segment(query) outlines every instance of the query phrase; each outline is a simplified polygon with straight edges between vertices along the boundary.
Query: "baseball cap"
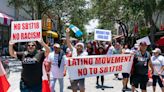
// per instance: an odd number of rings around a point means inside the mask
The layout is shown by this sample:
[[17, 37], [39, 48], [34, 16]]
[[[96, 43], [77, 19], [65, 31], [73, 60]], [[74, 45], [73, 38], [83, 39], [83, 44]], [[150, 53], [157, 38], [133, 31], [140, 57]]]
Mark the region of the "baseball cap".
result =
[[155, 48], [152, 52], [156, 53], [155, 52], [161, 53], [161, 50], [159, 48]]
[[52, 46], [59, 48], [60, 48], [60, 45], [57, 43], [56, 43]]
[[69, 52], [72, 51], [68, 48], [67, 47], [66, 52]]
[[76, 48], [79, 44], [80, 45], [84, 48], [84, 44], [82, 42], [78, 42], [75, 46]]

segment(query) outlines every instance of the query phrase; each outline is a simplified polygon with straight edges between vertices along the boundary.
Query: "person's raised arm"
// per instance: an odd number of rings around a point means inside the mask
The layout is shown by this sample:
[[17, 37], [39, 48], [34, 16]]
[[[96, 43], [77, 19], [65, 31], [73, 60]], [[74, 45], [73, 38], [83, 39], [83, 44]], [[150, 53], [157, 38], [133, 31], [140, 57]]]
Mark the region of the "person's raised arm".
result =
[[71, 52], [72, 50], [72, 45], [70, 39], [70, 35], [69, 37], [70, 33], [69, 34], [70, 30], [68, 27], [66, 30], [66, 40], [68, 48], [70, 48]]
[[11, 56], [16, 58], [17, 57], [16, 52], [13, 47], [14, 43], [10, 41], [9, 42], [9, 52], [10, 56]]
[[99, 54], [98, 47], [96, 45], [97, 41], [94, 41], [93, 44], [95, 53], [98, 54]]
[[45, 56], [48, 56], [49, 52], [50, 54], [50, 49], [48, 45], [46, 44], [45, 43], [42, 38], [40, 41], [38, 41], [45, 49]]

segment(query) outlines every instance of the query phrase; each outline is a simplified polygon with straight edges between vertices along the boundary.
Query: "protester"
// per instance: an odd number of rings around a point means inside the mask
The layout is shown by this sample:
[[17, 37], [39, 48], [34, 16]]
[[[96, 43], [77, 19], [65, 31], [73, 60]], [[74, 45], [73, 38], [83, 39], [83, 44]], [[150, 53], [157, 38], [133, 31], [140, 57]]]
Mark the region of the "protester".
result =
[[65, 70], [65, 64], [64, 57], [65, 59], [64, 54], [65, 54], [63, 50], [61, 50], [60, 45], [57, 43], [56, 43], [52, 46], [54, 47], [54, 51], [52, 52], [48, 55], [48, 61], [51, 62], [50, 78], [50, 80], [51, 92], [55, 92], [55, 89], [54, 91], [56, 81], [58, 80], [60, 85], [60, 92], [63, 92], [64, 86], [64, 81], [63, 77], [64, 77], [66, 73]]
[[[117, 42], [114, 47], [113, 54], [121, 54], [122, 53], [122, 49], [120, 43]], [[115, 80], [120, 80], [122, 79], [118, 77], [118, 73], [113, 75], [115, 75], [114, 81]]]
[[88, 53], [88, 55], [94, 55], [94, 51], [93, 44], [90, 42], [88, 42], [87, 45], [87, 50], [86, 50]]
[[70, 49], [68, 47], [66, 50], [66, 57], [72, 57], [72, 53]]
[[161, 50], [158, 48], [154, 48], [156, 49], [151, 52], [153, 52], [153, 56], [151, 57], [152, 65], [153, 63], [154, 72], [152, 77], [153, 81], [153, 92], [157, 91], [156, 90], [156, 84], [158, 81], [158, 83], [161, 88], [162, 92], [164, 92], [163, 78], [164, 76], [163, 69], [164, 71], [164, 56], [161, 55]]
[[[122, 91], [131, 91], [131, 89], [127, 87], [129, 86], [127, 86], [129, 79], [129, 73], [122, 73], [123, 79], [122, 81], [123, 85]], [[129, 49], [127, 45], [125, 45], [124, 50], [123, 49], [122, 54], [131, 54], [131, 50]]]
[[140, 42], [139, 47], [140, 45], [140, 49], [135, 53], [133, 63], [134, 61], [132, 70], [131, 75], [130, 82], [132, 86], [132, 92], [134, 92], [136, 87], [137, 89], [139, 84], [140, 86], [140, 90], [141, 88], [142, 92], [146, 92], [146, 88], [148, 80], [148, 71], [149, 67], [147, 66], [151, 66], [150, 67], [153, 73], [153, 70], [154, 72], [152, 64], [150, 60], [150, 54], [147, 50], [147, 46], [148, 46], [146, 42]]
[[[106, 54], [110, 46], [110, 44], [105, 50], [104, 46], [105, 48], [104, 44], [103, 47], [101, 43], [101, 46], [99, 43], [97, 47], [96, 45], [96, 42], [94, 42], [95, 54], [98, 55], [102, 55]], [[101, 85], [103, 91], [104, 89], [104, 77], [105, 76], [101, 75]], [[97, 76], [97, 80], [96, 83], [98, 87], [99, 85], [99, 76]]]
[[43, 40], [39, 41], [39, 42], [45, 49], [45, 51], [42, 51], [38, 52], [37, 47], [36, 49], [37, 45], [36, 42], [28, 42], [26, 47], [27, 49], [27, 51], [17, 52], [13, 49], [13, 44], [11, 40], [9, 43], [9, 52], [11, 56], [19, 59], [22, 61], [22, 70], [20, 84], [20, 91], [23, 92], [42, 92], [42, 65], [45, 57], [49, 54], [50, 50], [48, 46], [45, 44]]
[[[113, 54], [114, 46], [113, 47], [112, 42], [109, 41], [108, 44], [109, 48], [107, 52], [107, 55], [112, 55]], [[106, 45], [106, 47], [107, 47], [107, 46]]]
[[[83, 56], [87, 56], [88, 54], [88, 53], [84, 51], [84, 44], [82, 42], [78, 42], [75, 46], [76, 47], [73, 47], [70, 41], [70, 37], [69, 34], [70, 30], [68, 27], [66, 30], [66, 40], [67, 44], [70, 49], [72, 53], [72, 57], [76, 57], [79, 56], [77, 57]], [[78, 87], [78, 83], [79, 85], [80, 92], [85, 92], [85, 80], [83, 77], [82, 79], [72, 80], [71, 81], [71, 85], [73, 92], [77, 92]]]
[[61, 41], [61, 49], [66, 53], [67, 46], [66, 41], [66, 39], [64, 37]]
[[139, 50], [139, 44], [135, 43], [137, 44], [134, 44], [134, 45], [131, 49], [132, 52], [135, 53]]

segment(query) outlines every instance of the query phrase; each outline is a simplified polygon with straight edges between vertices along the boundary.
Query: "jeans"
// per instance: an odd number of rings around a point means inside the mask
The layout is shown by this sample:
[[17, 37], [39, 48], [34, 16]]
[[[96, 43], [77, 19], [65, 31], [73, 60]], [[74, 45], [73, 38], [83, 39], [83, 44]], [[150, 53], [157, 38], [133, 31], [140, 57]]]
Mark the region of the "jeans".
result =
[[60, 81], [59, 82], [60, 88], [60, 92], [63, 92], [64, 87], [64, 83], [63, 78], [52, 78], [50, 82], [51, 92], [55, 92], [55, 89], [54, 91], [56, 80]]
[[20, 92], [42, 92], [42, 84], [35, 86], [30, 87], [28, 86], [21, 80], [20, 83]]

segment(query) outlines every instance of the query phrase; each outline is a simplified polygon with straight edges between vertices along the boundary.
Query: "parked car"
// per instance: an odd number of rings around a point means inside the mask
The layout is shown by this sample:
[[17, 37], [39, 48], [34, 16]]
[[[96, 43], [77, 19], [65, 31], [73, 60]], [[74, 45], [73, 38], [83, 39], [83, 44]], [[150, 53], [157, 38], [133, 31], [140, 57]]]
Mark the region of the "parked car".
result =
[[9, 64], [8, 56], [1, 56], [0, 58], [0, 62], [1, 61], [4, 68], [6, 72], [7, 77], [9, 77], [10, 73], [10, 69]]

